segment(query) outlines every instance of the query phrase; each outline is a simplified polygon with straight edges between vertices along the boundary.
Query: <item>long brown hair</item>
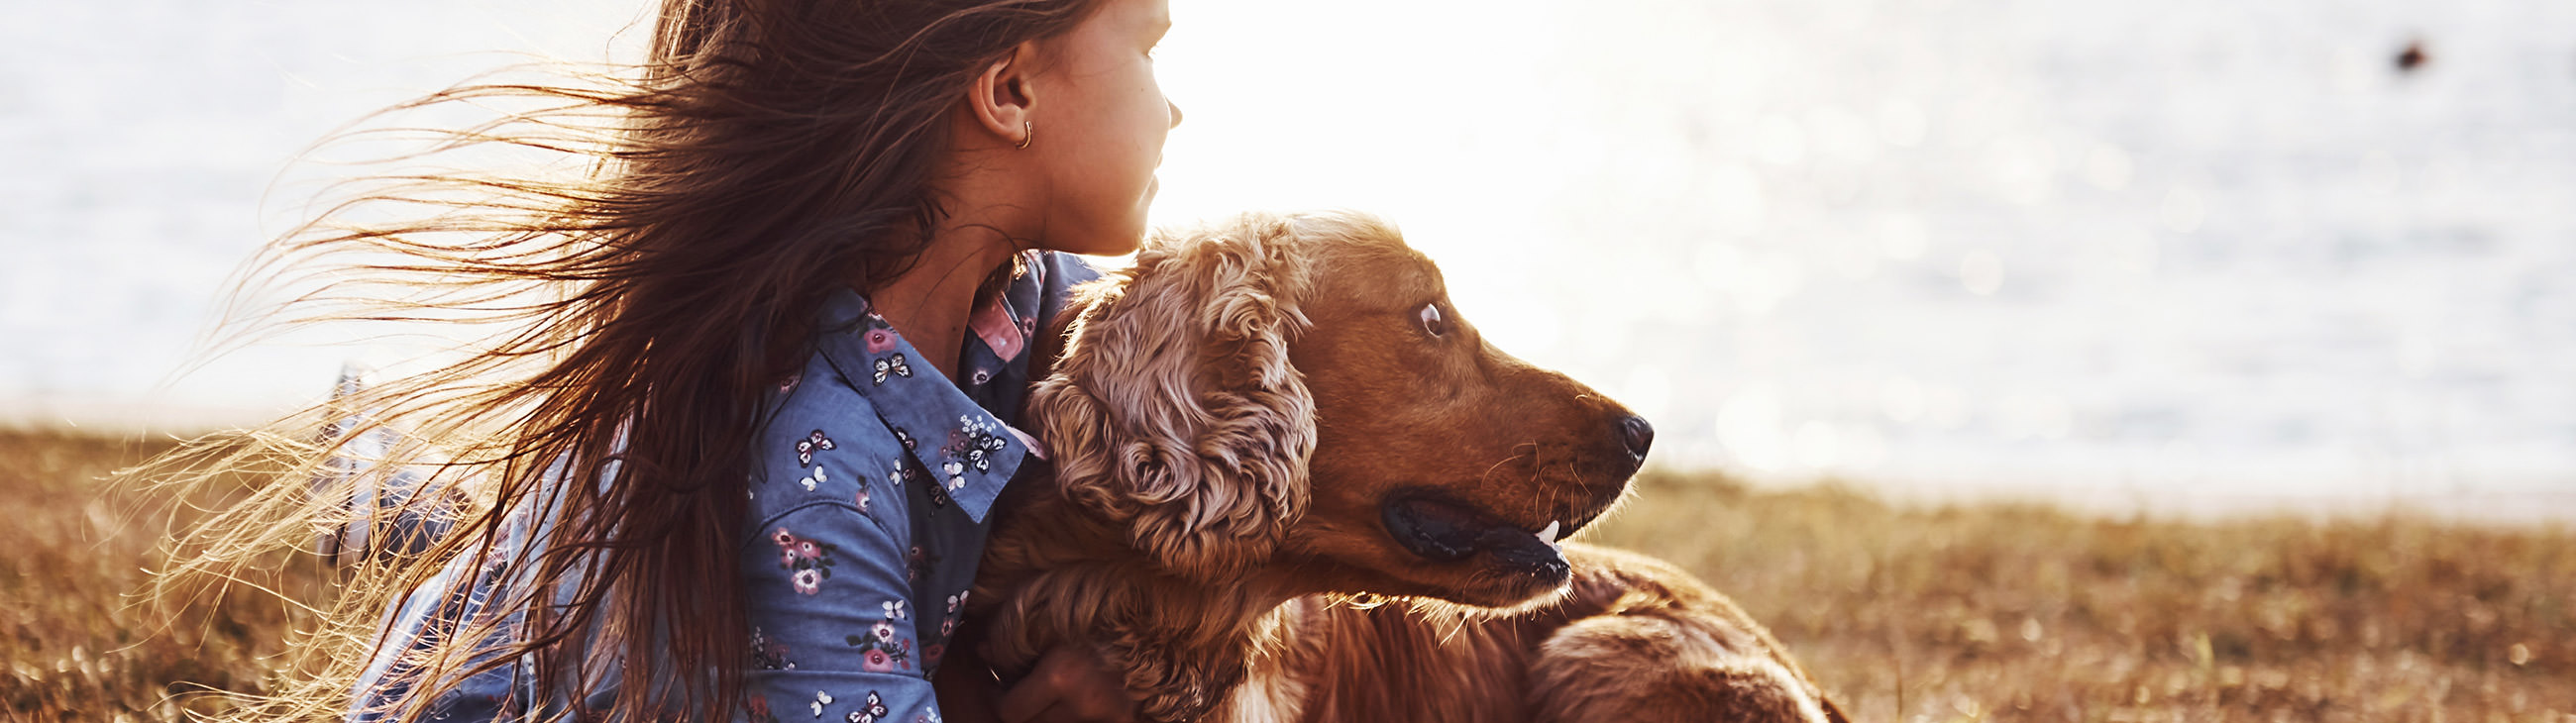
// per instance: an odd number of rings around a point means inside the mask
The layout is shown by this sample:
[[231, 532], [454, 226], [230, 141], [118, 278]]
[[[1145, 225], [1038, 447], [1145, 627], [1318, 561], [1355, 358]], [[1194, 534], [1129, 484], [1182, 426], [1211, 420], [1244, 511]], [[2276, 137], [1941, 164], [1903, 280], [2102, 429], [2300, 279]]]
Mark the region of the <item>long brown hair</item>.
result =
[[[734, 585], [756, 406], [763, 390], [803, 357], [810, 312], [833, 287], [871, 288], [904, 271], [944, 215], [931, 178], [948, 144], [945, 119], [975, 76], [1022, 42], [1061, 34], [1089, 15], [1097, 0], [664, 0], [648, 59], [633, 67], [551, 72], [542, 81], [465, 83], [389, 110], [471, 107], [499, 110], [491, 121], [431, 131], [432, 147], [388, 161], [409, 162], [466, 149], [501, 149], [574, 162], [570, 178], [443, 171], [380, 174], [341, 188], [347, 199], [270, 245], [241, 287], [292, 299], [231, 316], [234, 332], [329, 320], [426, 320], [483, 332], [454, 362], [387, 382], [245, 435], [204, 440], [155, 468], [159, 480], [200, 481], [250, 462], [286, 460], [280, 480], [181, 537], [164, 596], [187, 596], [193, 581], [234, 581], [327, 530], [354, 523], [392, 534], [375, 504], [344, 505], [345, 490], [315, 496], [303, 482], [325, 472], [335, 445], [299, 439], [301, 431], [363, 411], [359, 430], [398, 429], [400, 441], [351, 485], [377, 487], [399, 468], [422, 474], [410, 510], [456, 523], [419, 553], [362, 559], [303, 636], [273, 693], [243, 696], [237, 719], [337, 718], [391, 623], [382, 611], [449, 567], [471, 574], [507, 566], [514, 582], [493, 607], [526, 614], [516, 631], [487, 614], [395, 666], [411, 692], [393, 717], [414, 718], [467, 675], [524, 659], [534, 661], [535, 704], [577, 702], [615, 685], [613, 713], [629, 720], [726, 717], [739, 697], [749, 633]], [[538, 533], [513, 541], [511, 514], [536, 519]], [[605, 681], [601, 663], [623, 659], [622, 675]]]

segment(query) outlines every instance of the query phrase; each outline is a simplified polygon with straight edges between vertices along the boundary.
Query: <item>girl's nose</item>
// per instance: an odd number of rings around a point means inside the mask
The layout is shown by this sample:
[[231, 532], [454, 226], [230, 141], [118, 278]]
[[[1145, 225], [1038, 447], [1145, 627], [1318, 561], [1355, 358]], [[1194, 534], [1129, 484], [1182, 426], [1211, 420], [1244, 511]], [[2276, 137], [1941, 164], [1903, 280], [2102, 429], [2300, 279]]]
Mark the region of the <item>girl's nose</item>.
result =
[[1175, 128], [1182, 123], [1183, 117], [1183, 112], [1176, 104], [1167, 99], [1167, 105], [1169, 109], [1171, 127]]

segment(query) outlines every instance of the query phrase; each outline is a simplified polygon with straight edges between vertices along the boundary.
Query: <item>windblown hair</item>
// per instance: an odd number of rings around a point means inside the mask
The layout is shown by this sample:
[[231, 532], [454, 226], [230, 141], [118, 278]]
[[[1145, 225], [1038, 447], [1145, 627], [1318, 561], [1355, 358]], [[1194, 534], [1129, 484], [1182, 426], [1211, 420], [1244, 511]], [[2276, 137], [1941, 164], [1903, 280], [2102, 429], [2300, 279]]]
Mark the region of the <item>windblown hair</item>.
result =
[[[391, 475], [418, 474], [401, 512], [453, 524], [409, 553], [359, 558], [341, 593], [321, 605], [273, 692], [241, 695], [238, 720], [338, 718], [393, 621], [383, 611], [449, 568], [471, 574], [507, 565], [512, 582], [463, 628], [396, 662], [394, 681], [411, 689], [391, 718], [424, 718], [433, 699], [474, 673], [525, 659], [534, 663], [534, 706], [580, 700], [571, 714], [636, 720], [727, 717], [739, 696], [749, 634], [733, 586], [759, 394], [808, 351], [809, 313], [836, 286], [868, 291], [906, 270], [944, 215], [932, 178], [949, 144], [944, 120], [977, 74], [1021, 43], [1066, 32], [1090, 13], [1096, 0], [664, 0], [645, 62], [587, 71], [548, 66], [544, 82], [469, 82], [385, 111], [494, 108], [495, 119], [458, 128], [350, 132], [342, 140], [428, 132], [430, 148], [384, 160], [389, 166], [494, 149], [548, 158], [567, 178], [446, 171], [388, 173], [335, 187], [341, 201], [273, 243], [245, 272], [225, 329], [234, 337], [323, 321], [427, 321], [480, 334], [455, 362], [378, 385], [246, 433], [203, 439], [141, 474], [183, 488], [252, 463], [283, 470], [276, 482], [182, 536], [160, 594], [180, 599], [262, 568], [322, 532], [354, 525], [396, 535], [374, 494], [309, 490], [305, 481], [353, 471], [330, 460], [348, 446], [313, 441], [305, 430], [356, 419], [343, 435], [398, 440], [358, 466], [355, 489], [385, 489]], [[271, 307], [248, 302], [262, 292], [292, 297]], [[497, 625], [508, 612], [525, 614], [515, 631]], [[611, 661], [626, 662], [616, 680], [602, 673]]]

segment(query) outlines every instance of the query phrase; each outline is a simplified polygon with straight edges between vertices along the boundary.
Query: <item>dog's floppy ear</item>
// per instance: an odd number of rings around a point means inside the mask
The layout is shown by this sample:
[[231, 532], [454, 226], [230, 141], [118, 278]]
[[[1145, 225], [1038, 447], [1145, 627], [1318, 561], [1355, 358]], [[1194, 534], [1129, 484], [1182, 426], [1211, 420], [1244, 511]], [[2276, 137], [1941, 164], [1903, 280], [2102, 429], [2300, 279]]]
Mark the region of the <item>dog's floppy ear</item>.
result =
[[1097, 516], [1125, 525], [1132, 545], [1174, 574], [1203, 582], [1235, 578], [1268, 557], [1306, 506], [1307, 465], [1315, 440], [1312, 397], [1289, 360], [1288, 342], [1307, 325], [1296, 304], [1307, 284], [1289, 219], [1249, 214], [1222, 225], [1181, 233], [1158, 232], [1140, 251], [1133, 266], [1076, 291], [1063, 359], [1032, 392], [1028, 408], [1054, 452], [1059, 485], [1068, 499]]

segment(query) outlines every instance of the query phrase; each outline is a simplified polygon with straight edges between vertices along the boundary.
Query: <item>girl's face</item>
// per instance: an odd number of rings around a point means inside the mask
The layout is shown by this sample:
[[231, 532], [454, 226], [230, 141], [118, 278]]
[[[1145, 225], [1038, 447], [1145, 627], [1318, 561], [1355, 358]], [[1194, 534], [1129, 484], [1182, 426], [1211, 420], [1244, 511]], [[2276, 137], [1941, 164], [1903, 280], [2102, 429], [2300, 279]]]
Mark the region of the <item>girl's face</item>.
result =
[[1113, 255], [1132, 252], [1142, 239], [1166, 136], [1183, 115], [1161, 92], [1149, 53], [1171, 25], [1167, 0], [1106, 0], [1094, 14], [1066, 33], [1046, 42], [1049, 60], [1033, 79], [1044, 93], [1030, 106], [1029, 147], [1016, 152], [1032, 155], [1043, 202], [1036, 236], [1046, 248], [1082, 254]]

